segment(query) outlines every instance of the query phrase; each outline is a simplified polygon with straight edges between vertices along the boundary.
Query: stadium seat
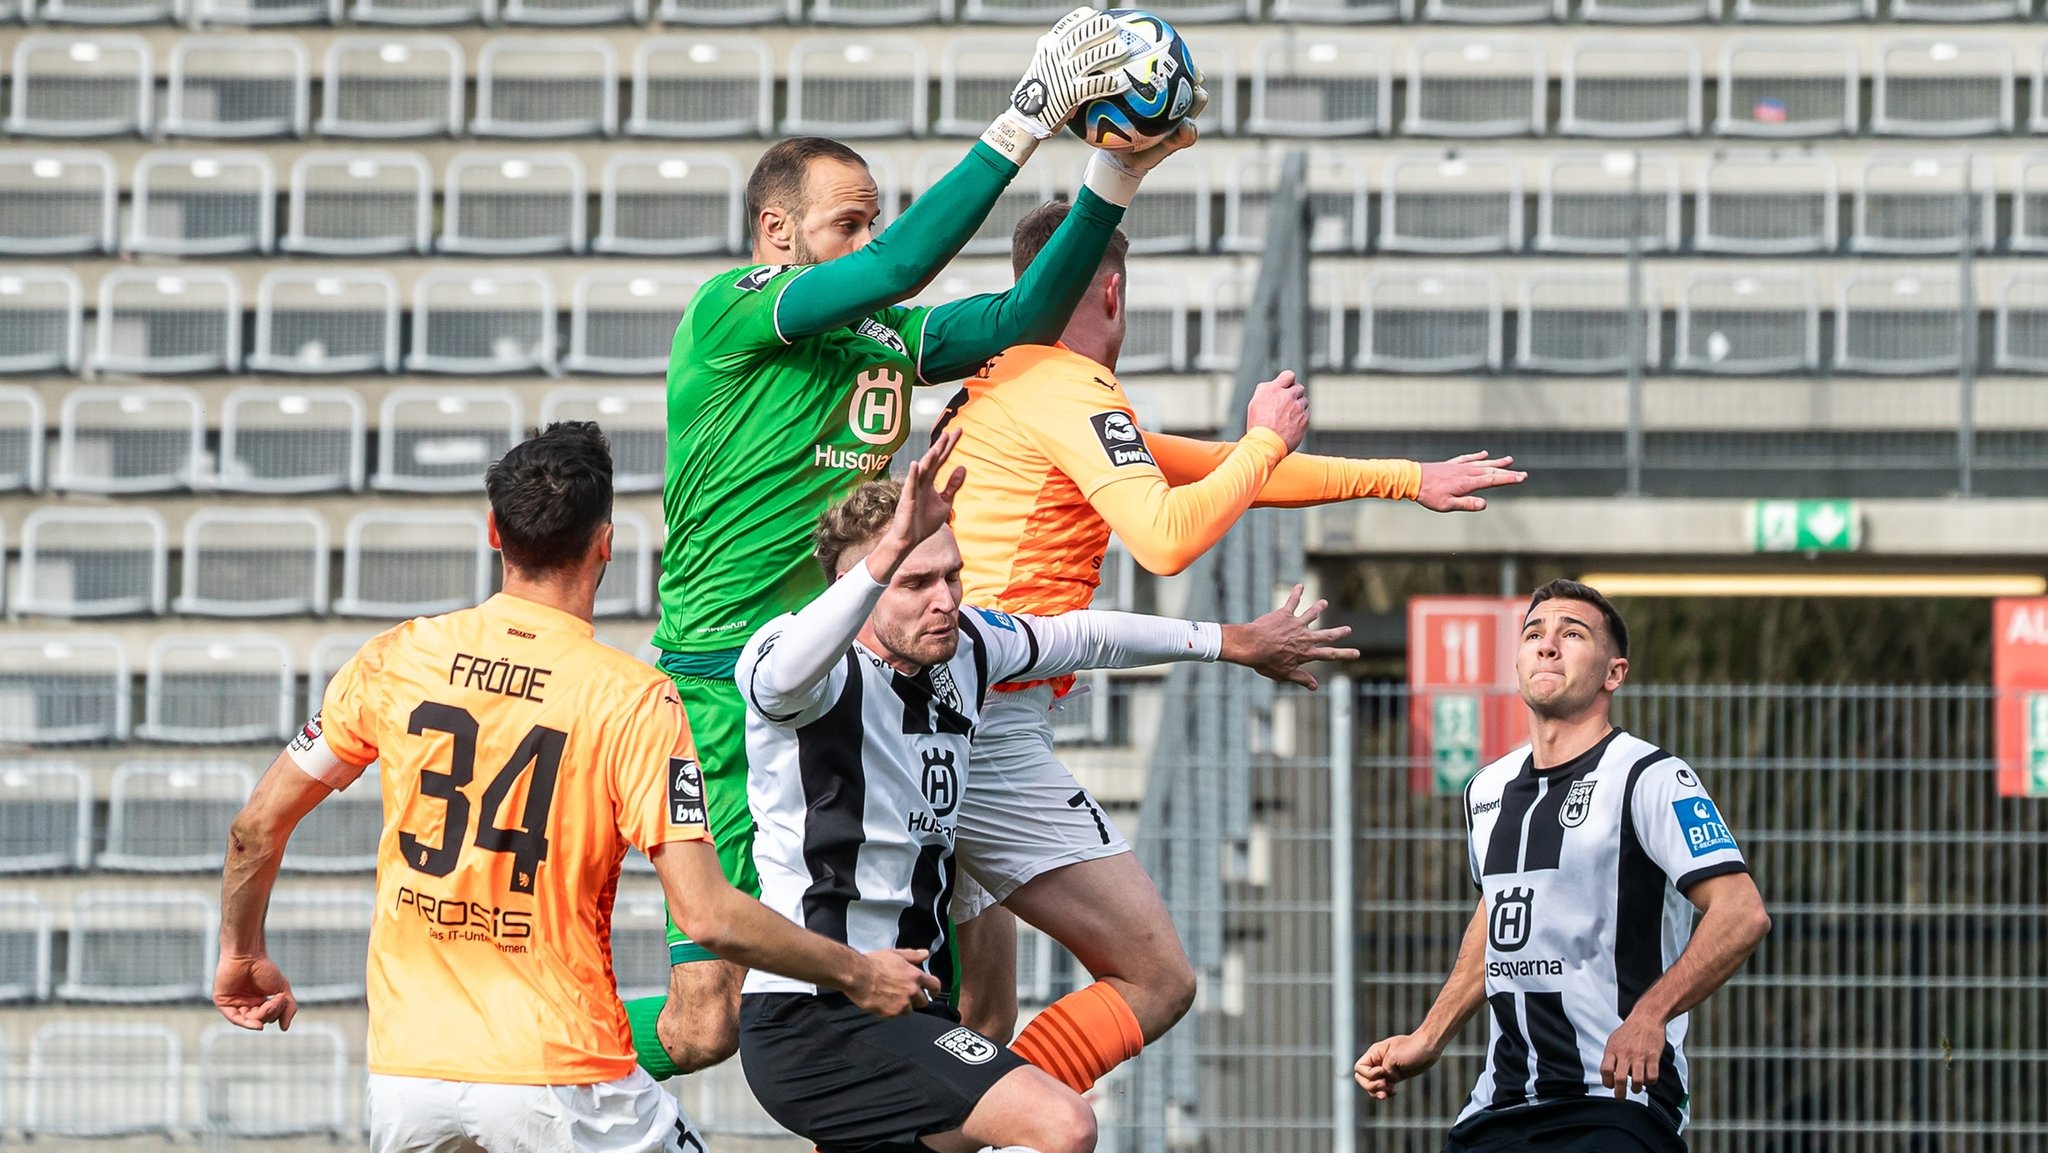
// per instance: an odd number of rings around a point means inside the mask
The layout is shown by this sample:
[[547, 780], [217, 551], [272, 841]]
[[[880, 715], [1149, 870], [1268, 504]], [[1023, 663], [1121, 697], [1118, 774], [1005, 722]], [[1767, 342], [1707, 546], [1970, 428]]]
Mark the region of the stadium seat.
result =
[[477, 113], [470, 126], [474, 135], [531, 138], [610, 136], [617, 130], [618, 59], [610, 43], [602, 38], [557, 35], [492, 38], [482, 49], [477, 60]]
[[293, 990], [301, 1003], [360, 1002], [365, 992], [365, 961], [376, 903], [371, 892], [327, 890], [280, 891], [272, 899], [265, 925], [266, 942], [275, 961], [292, 978]]
[[324, 374], [359, 372], [397, 372], [400, 362], [400, 318], [398, 282], [388, 273], [375, 269], [312, 270], [301, 268], [277, 268], [265, 274], [257, 289], [254, 348], [246, 360], [251, 371]]
[[[47, 425], [40, 393], [34, 386], [0, 385], [0, 492], [39, 490], [43, 481], [43, 452]], [[0, 278], [0, 289], [4, 289], [4, 278]]]
[[[1515, 365], [1519, 368], [1542, 371], [1576, 373], [1612, 373], [1626, 370], [1631, 360], [1628, 275], [1625, 268], [1601, 271], [1535, 272], [1524, 279], [1521, 290]], [[1653, 280], [1645, 276], [1641, 293], [1641, 351], [1643, 365], [1652, 370], [1659, 364], [1658, 339], [1660, 316]]]
[[84, 771], [75, 764], [45, 760], [0, 761], [0, 866], [0, 873], [47, 872], [82, 870], [89, 864], [92, 838], [93, 789]]
[[257, 774], [244, 764], [213, 762], [128, 762], [115, 767], [111, 781], [105, 849], [94, 862], [100, 870], [161, 873], [215, 871], [222, 867], [230, 823], [255, 786]]
[[607, 157], [602, 176], [599, 231], [590, 247], [596, 252], [641, 255], [686, 255], [743, 252], [744, 205], [743, 173], [729, 154], [694, 152], [616, 151]]
[[348, 1105], [350, 1080], [346, 1041], [335, 1027], [299, 1021], [289, 1033], [275, 1030], [252, 1032], [225, 1022], [216, 1022], [200, 1033], [197, 1069], [201, 1122], [208, 1132], [236, 1138], [268, 1138], [320, 1133], [338, 1138], [354, 1136]]
[[493, 0], [348, 0], [348, 18], [351, 23], [419, 26], [488, 23], [493, 15]]
[[1506, 153], [1471, 152], [1454, 154], [1398, 153], [1387, 158], [1382, 178], [1379, 246], [1382, 250], [1449, 254], [1518, 251], [1523, 245], [1523, 202], [1520, 158]]
[[937, 135], [978, 138], [999, 113], [1009, 106], [1011, 93], [1017, 84], [1022, 61], [1030, 61], [1036, 41], [1027, 34], [1004, 35], [963, 35], [950, 40], [940, 58], [940, 110], [934, 130]]
[[326, 517], [305, 508], [246, 509], [234, 507], [196, 509], [186, 521], [181, 558], [182, 590], [172, 605], [177, 612], [190, 615], [241, 618], [323, 614], [327, 607], [330, 552]]
[[[66, 976], [55, 993], [62, 1000], [131, 1004], [172, 1002], [203, 998], [210, 992], [215, 960], [217, 912], [211, 900], [194, 892], [173, 891], [93, 890], [75, 896], [69, 928]], [[224, 824], [219, 839], [226, 841]]]
[[570, 346], [563, 367], [574, 372], [658, 376], [666, 372], [679, 318], [697, 286], [697, 277], [677, 272], [628, 270], [585, 273], [573, 286]]
[[655, 584], [654, 555], [662, 543], [644, 518], [634, 513], [619, 511], [614, 513], [613, 556], [596, 591], [593, 614], [603, 617], [648, 617], [654, 612]]
[[1401, 0], [1272, 0], [1272, 18], [1275, 22], [1319, 24], [1347, 24], [1392, 22], [1401, 18], [1405, 7]]
[[447, 612], [481, 603], [489, 594], [494, 574], [482, 514], [466, 510], [426, 511], [370, 511], [359, 512], [348, 524], [345, 547], [343, 592], [333, 609], [340, 616], [398, 618]]
[[241, 345], [241, 306], [239, 282], [233, 272], [218, 268], [190, 267], [157, 269], [130, 266], [111, 269], [101, 278], [95, 327], [96, 339], [91, 362], [95, 371], [143, 374], [233, 372], [239, 368]]
[[1695, 247], [1698, 251], [1750, 254], [1780, 254], [1833, 251], [1839, 240], [1839, 212], [1836, 165], [1829, 157], [1767, 152], [1731, 152], [1708, 156], [1702, 163], [1695, 192]]
[[645, 24], [648, 17], [648, 0], [501, 0], [498, 17], [508, 25], [553, 26], [582, 26], [632, 23]]
[[275, 236], [276, 175], [267, 157], [255, 151], [167, 152], [148, 153], [137, 161], [134, 171], [130, 230], [123, 247], [132, 252], [192, 256], [269, 251]]
[[[1319, 253], [1343, 253], [1363, 251], [1367, 244], [1369, 213], [1368, 174], [1363, 161], [1344, 153], [1310, 152], [1307, 170], [1310, 250]], [[1249, 154], [1239, 157], [1231, 167], [1226, 188], [1222, 250], [1230, 252], [1260, 252], [1265, 249], [1271, 197], [1279, 176], [1278, 158], [1268, 154]]]
[[1791, 24], [1813, 24], [1857, 20], [1864, 17], [1867, 0], [1734, 0], [1733, 13], [1734, 20], [1750, 23]]
[[1924, 254], [1961, 251], [1966, 228], [1965, 195], [1975, 198], [1967, 228], [1981, 250], [1995, 246], [1996, 212], [1995, 174], [1988, 159], [1957, 153], [1898, 152], [1872, 155], [1861, 165], [1854, 197], [1851, 249], [1861, 252]]
[[1418, 38], [1411, 49], [1408, 68], [1407, 109], [1401, 132], [1415, 136], [1484, 137], [1542, 135], [1548, 99], [1543, 50], [1525, 40], [1503, 36], [1479, 37], [1431, 35]]
[[295, 675], [289, 648], [277, 637], [251, 634], [177, 633], [158, 636], [149, 649], [144, 722], [137, 734], [145, 739], [183, 744], [218, 744], [282, 740], [296, 729]]
[[0, 151], [0, 254], [12, 256], [112, 251], [115, 247], [118, 194], [117, 174], [112, 159], [102, 151], [54, 150]]
[[1538, 251], [1621, 254], [1630, 251], [1630, 230], [1635, 229], [1641, 252], [1676, 251], [1681, 241], [1681, 194], [1678, 162], [1668, 155], [1646, 152], [1559, 152], [1545, 158], [1538, 198], [1537, 229], [1533, 245]]
[[523, 437], [522, 411], [517, 394], [507, 389], [401, 387], [388, 392], [379, 409], [378, 463], [372, 486], [385, 490], [411, 492], [473, 492], [481, 490], [485, 468]]
[[1363, 37], [1320, 33], [1304, 36], [1291, 32], [1267, 38], [1253, 48], [1250, 114], [1243, 129], [1250, 134], [1274, 136], [1338, 137], [1387, 134], [1391, 126], [1392, 106], [1391, 57], [1383, 42]]
[[1908, 275], [1873, 272], [1843, 274], [1837, 285], [1835, 367], [1838, 371], [1889, 374], [1925, 374], [1954, 372], [1960, 365], [1958, 313], [1961, 300], [1957, 279], [1952, 271], [1932, 269]]
[[656, 17], [660, 22], [672, 24], [745, 25], [776, 23], [782, 20], [789, 14], [789, 0], [659, 0]]
[[1739, 36], [1730, 38], [1722, 48], [1714, 132], [1727, 136], [1794, 137], [1850, 135], [1856, 132], [1860, 116], [1858, 96], [1860, 80], [1855, 46], [1833, 39], [1815, 37]]
[[[383, 813], [379, 770], [373, 765], [345, 789], [328, 796], [296, 826], [282, 862], [282, 870], [292, 873], [315, 874], [373, 873], [383, 826]], [[325, 654], [325, 659], [335, 667], [354, 654], [368, 636], [351, 636], [345, 652]], [[321, 669], [322, 656], [316, 653], [313, 666], [318, 683], [312, 691], [322, 694], [333, 669]], [[317, 700], [306, 715], [319, 711]], [[336, 638], [322, 638], [323, 644]]]
[[539, 270], [504, 269], [491, 272], [443, 269], [422, 273], [415, 281], [412, 312], [412, 348], [405, 364], [412, 371], [458, 373], [502, 373], [553, 370], [556, 354], [556, 308], [552, 278]]
[[135, 25], [172, 23], [181, 15], [176, 0], [22, 0], [21, 16], [31, 16], [29, 5], [33, 4], [32, 19], [40, 23], [95, 25]]
[[[1896, 21], [1921, 21], [1982, 23], [2031, 18], [2032, 0], [1890, 0], [1890, 18]], [[1874, 11], [1877, 0], [1867, 0]]]
[[[1001, 194], [985, 219], [961, 250], [963, 255], [1009, 256], [1015, 227], [1025, 215], [1056, 198], [1056, 187], [1052, 164], [1026, 166]], [[923, 195], [960, 161], [960, 155], [954, 148], [921, 153], [913, 172], [913, 199]]]
[[629, 135], [666, 138], [711, 138], [771, 135], [773, 126], [774, 64], [766, 43], [756, 38], [733, 36], [672, 36], [644, 39], [635, 53], [631, 91], [632, 106], [625, 130]]
[[666, 908], [662, 889], [647, 884], [621, 883], [618, 888], [612, 913], [612, 953], [614, 974], [621, 997], [627, 999], [665, 994], [669, 981], [669, 952], [666, 939]]
[[554, 388], [542, 399], [539, 423], [541, 427], [561, 420], [590, 420], [600, 424], [611, 447], [616, 492], [652, 492], [661, 490], [665, 472], [667, 437], [666, 389], [659, 385]]
[[[44, 267], [38, 268], [12, 268], [0, 273], [0, 373], [77, 372], [81, 364], [83, 320], [82, 287], [76, 276], [63, 268]], [[0, 488], [9, 472], [7, 464], [0, 463]], [[0, 448], [0, 461], [4, 461], [8, 451]], [[0, 426], [10, 427], [3, 417]]]
[[[1586, 23], [1632, 24], [1698, 23], [1720, 18], [1720, 0], [1583, 0], [1578, 14]], [[1562, 20], [1568, 0], [1558, 0], [1557, 17]]]
[[10, 607], [14, 612], [69, 617], [160, 614], [164, 611], [167, 558], [166, 527], [161, 517], [147, 508], [71, 508], [46, 505], [30, 513], [23, 521], [18, 585]]
[[297, 24], [339, 24], [342, 19], [342, 0], [190, 0], [194, 23], [198, 25], [267, 26]]
[[2013, 126], [2014, 59], [2012, 46], [2003, 39], [1985, 38], [1890, 38], [1879, 44], [1871, 80], [1872, 102], [1870, 130], [1875, 134], [1946, 137], [2010, 132]]
[[[1200, 344], [1193, 363], [1198, 371], [1234, 372], [1241, 358], [1246, 311], [1251, 302], [1256, 277], [1250, 274], [1230, 274], [1211, 281], [1203, 304]], [[1311, 323], [1308, 338], [1310, 367], [1324, 369], [1343, 363], [1342, 299], [1333, 269], [1311, 273], [1310, 290]]]
[[87, 1137], [174, 1132], [180, 1123], [183, 1092], [180, 1044], [174, 1031], [161, 1025], [87, 1023], [60, 1021], [41, 1026], [30, 1039], [23, 1129], [32, 1136]]
[[363, 403], [351, 390], [336, 388], [245, 387], [232, 390], [223, 402], [219, 459], [215, 487], [235, 492], [302, 493], [361, 490], [365, 474], [365, 415]]
[[288, 209], [290, 227], [281, 245], [286, 251], [330, 255], [355, 255], [428, 251], [430, 244], [433, 176], [422, 157], [410, 153], [307, 152], [293, 163]]
[[2034, 373], [2048, 371], [2048, 276], [2040, 272], [2027, 271], [2009, 273], [2001, 283], [1997, 304], [1993, 362], [1996, 367], [2008, 371]]
[[16, 42], [11, 71], [11, 102], [5, 130], [14, 135], [70, 138], [148, 133], [152, 124], [154, 81], [152, 58], [148, 43], [139, 36], [106, 34], [88, 37], [34, 32]]
[[1551, 0], [1419, 0], [1404, 0], [1412, 18], [1432, 23], [1477, 24], [1508, 24], [1546, 21], [1552, 19], [1553, 7]]
[[1365, 278], [1360, 323], [1361, 343], [1356, 365], [1360, 369], [1387, 372], [1435, 372], [1496, 371], [1500, 367], [1503, 315], [1500, 285], [1491, 273], [1447, 270], [1429, 272], [1392, 270], [1375, 273]]
[[317, 130], [323, 135], [374, 138], [419, 137], [458, 134], [463, 128], [465, 69], [463, 50], [455, 40], [443, 35], [356, 35], [337, 37], [328, 46], [323, 70], [322, 113]]
[[304, 136], [309, 128], [310, 77], [307, 51], [297, 36], [190, 36], [175, 43], [170, 56], [166, 110], [162, 127], [170, 135], [231, 138]]
[[1701, 127], [1702, 74], [1699, 48], [1686, 36], [1579, 36], [1565, 47], [1558, 132], [1564, 135], [1629, 138], [1696, 135]]
[[139, 493], [198, 487], [204, 459], [205, 419], [201, 397], [191, 388], [162, 385], [78, 386], [65, 393], [61, 408], [54, 488], [70, 491], [106, 493]]
[[[42, 897], [34, 891], [0, 893], [0, 1003], [46, 1000], [50, 994], [52, 937], [49, 911]], [[4, 804], [7, 789], [6, 770], [0, 768], [0, 804]]]
[[1126, 333], [1117, 368], [1124, 373], [1185, 371], [1188, 361], [1189, 294], [1184, 278], [1172, 276], [1147, 276], [1141, 275], [1126, 282]]
[[491, 255], [518, 255], [582, 251], [586, 236], [586, 184], [582, 164], [572, 153], [464, 153], [451, 158], [445, 176], [442, 233], [437, 243], [441, 251]]
[[[812, 0], [810, 22], [822, 25], [891, 25], [936, 23], [950, 14], [951, 0]], [[793, 4], [800, 4], [801, 0], [792, 0]]]
[[1072, 9], [1059, 0], [957, 0], [959, 19], [966, 23], [1019, 24], [1052, 24]]
[[2012, 194], [2012, 219], [2009, 242], [2014, 251], [2036, 252], [2048, 250], [2048, 153], [2030, 153], [2017, 158], [2017, 175]]
[[[125, 740], [130, 732], [130, 674], [125, 649], [117, 638], [69, 633], [42, 636], [16, 635], [0, 637], [0, 741], [39, 745], [94, 743]], [[17, 597], [17, 611], [34, 611], [21, 605]]]
[[787, 113], [781, 130], [788, 135], [819, 135], [837, 138], [923, 136], [926, 126], [927, 64], [923, 48], [917, 41], [905, 38], [853, 38], [835, 37], [802, 37], [791, 45], [787, 83]]
[[[1129, 251], [1134, 255], [1209, 252], [1213, 240], [1211, 176], [1207, 165], [1199, 161], [1185, 165], [1164, 165], [1146, 176], [1145, 195], [1136, 198], [1120, 226], [1129, 240]], [[1083, 182], [1086, 162], [1074, 166], [1071, 189], [1078, 189]]]
[[1174, 24], [1226, 23], [1245, 20], [1248, 16], [1257, 19], [1257, 0], [1153, 0], [1144, 11], [1151, 12]]
[[1707, 272], [1688, 274], [1681, 285], [1673, 366], [1682, 371], [1713, 373], [1778, 373], [1815, 371], [1820, 365], [1820, 321], [1818, 288], [1811, 272], [1803, 271]]

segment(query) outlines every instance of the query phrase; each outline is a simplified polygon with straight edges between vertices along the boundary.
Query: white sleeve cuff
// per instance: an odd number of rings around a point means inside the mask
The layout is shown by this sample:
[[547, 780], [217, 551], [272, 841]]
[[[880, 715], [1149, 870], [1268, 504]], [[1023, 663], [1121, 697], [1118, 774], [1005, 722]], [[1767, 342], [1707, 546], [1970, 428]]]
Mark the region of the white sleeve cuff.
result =
[[317, 713], [303, 725], [286, 748], [286, 753], [296, 766], [310, 777], [337, 790], [345, 789], [362, 775], [366, 766], [354, 765], [337, 756], [324, 740], [320, 717]]
[[981, 140], [1014, 164], [1021, 168], [1028, 160], [1039, 143], [1039, 139], [1028, 122], [1012, 108], [1006, 108], [982, 134]]
[[1134, 200], [1142, 179], [1142, 174], [1132, 169], [1110, 152], [1096, 148], [1092, 154], [1085, 171], [1083, 185], [1100, 198], [1119, 207], [1128, 208]]

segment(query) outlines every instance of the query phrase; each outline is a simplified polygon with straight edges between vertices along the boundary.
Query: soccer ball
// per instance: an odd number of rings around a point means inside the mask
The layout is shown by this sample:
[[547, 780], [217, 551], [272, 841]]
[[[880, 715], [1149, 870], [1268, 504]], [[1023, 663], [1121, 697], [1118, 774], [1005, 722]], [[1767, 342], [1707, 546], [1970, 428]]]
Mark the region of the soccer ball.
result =
[[1130, 54], [1125, 69], [1132, 82], [1129, 91], [1083, 103], [1070, 123], [1071, 129], [1091, 146], [1110, 151], [1139, 150], [1160, 142], [1175, 130], [1188, 113], [1195, 99], [1195, 66], [1183, 37], [1165, 19], [1137, 9], [1111, 9], [1105, 13], [1115, 19], [1118, 33]]

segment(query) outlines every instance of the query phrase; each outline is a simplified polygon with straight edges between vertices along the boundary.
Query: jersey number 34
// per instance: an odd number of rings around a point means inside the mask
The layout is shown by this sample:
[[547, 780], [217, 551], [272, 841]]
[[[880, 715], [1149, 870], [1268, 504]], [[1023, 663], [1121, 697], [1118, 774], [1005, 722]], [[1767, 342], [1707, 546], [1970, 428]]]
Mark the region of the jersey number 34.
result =
[[[483, 792], [474, 841], [477, 849], [512, 854], [514, 868], [509, 890], [516, 893], [533, 893], [536, 868], [548, 855], [547, 825], [567, 734], [543, 725], [529, 730]], [[420, 778], [421, 794], [444, 800], [447, 808], [440, 845], [428, 845], [413, 833], [401, 831], [398, 844], [404, 861], [418, 872], [437, 877], [447, 876], [456, 866], [471, 824], [470, 801], [461, 790], [474, 780], [478, 722], [466, 709], [428, 701], [414, 708], [407, 731], [414, 736], [431, 730], [451, 737], [451, 763], [447, 772], [423, 771]], [[530, 764], [534, 770], [517, 826], [503, 828], [497, 823], [513, 785]]]

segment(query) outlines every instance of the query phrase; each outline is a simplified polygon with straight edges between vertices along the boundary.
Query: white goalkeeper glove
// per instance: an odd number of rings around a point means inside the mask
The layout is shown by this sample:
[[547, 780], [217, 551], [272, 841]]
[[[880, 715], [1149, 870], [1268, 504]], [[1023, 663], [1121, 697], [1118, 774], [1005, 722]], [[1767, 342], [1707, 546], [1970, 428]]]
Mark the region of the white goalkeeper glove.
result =
[[1011, 104], [983, 134], [982, 140], [1020, 166], [1039, 142], [1056, 134], [1085, 102], [1126, 91], [1132, 82], [1123, 69], [1129, 55], [1111, 15], [1082, 6], [1071, 11], [1038, 40], [1031, 64], [1011, 95]]

